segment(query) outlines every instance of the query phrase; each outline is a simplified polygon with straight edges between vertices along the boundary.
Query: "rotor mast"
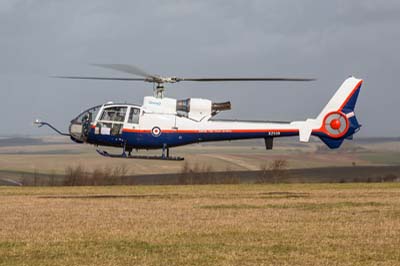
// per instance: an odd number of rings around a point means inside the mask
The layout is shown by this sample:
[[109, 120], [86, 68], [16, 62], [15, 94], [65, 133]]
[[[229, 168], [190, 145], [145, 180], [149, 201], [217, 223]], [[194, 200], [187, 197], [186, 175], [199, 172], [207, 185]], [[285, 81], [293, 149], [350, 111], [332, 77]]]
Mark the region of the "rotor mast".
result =
[[164, 87], [163, 83], [157, 83], [153, 90], [154, 96], [156, 98], [163, 98], [164, 96], [165, 87]]
[[179, 79], [175, 77], [168, 77], [155, 76], [144, 80], [147, 82], [150, 82], [154, 84], [153, 89], [153, 93], [155, 98], [163, 98], [164, 96], [165, 88], [164, 83], [175, 83], [179, 81]]

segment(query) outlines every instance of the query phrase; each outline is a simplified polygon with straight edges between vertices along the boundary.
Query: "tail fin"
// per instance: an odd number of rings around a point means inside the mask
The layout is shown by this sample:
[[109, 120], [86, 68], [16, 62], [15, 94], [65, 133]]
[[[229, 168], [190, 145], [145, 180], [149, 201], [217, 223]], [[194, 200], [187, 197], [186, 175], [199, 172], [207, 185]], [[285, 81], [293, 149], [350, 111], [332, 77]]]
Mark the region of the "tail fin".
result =
[[357, 132], [361, 126], [356, 119], [354, 111], [356, 103], [361, 87], [363, 80], [351, 77], [344, 81], [344, 82], [320, 113], [316, 119], [308, 119], [302, 122], [295, 122], [299, 127], [300, 141], [308, 142], [310, 135], [318, 136], [326, 145], [332, 149], [339, 148], [345, 138], [351, 138], [353, 134]]
[[354, 111], [356, 103], [360, 90], [363, 80], [354, 78], [355, 77], [350, 77], [344, 81], [344, 82], [321, 112], [317, 118], [317, 121], [322, 122], [327, 114], [334, 112], [341, 112], [346, 115]]

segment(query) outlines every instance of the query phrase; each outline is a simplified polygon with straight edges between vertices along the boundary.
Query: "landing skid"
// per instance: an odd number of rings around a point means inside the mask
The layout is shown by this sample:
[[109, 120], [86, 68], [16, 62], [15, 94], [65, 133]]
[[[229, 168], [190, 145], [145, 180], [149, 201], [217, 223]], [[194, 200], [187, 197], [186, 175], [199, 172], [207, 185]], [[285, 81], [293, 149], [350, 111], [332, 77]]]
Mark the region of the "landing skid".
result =
[[106, 151], [102, 150], [96, 149], [97, 153], [102, 156], [112, 158], [116, 158], [135, 159], [139, 159], [156, 160], [160, 160], [179, 161], [183, 161], [184, 159], [183, 157], [163, 156], [157, 156], [135, 155], [127, 154], [129, 155], [123, 154], [111, 154]]

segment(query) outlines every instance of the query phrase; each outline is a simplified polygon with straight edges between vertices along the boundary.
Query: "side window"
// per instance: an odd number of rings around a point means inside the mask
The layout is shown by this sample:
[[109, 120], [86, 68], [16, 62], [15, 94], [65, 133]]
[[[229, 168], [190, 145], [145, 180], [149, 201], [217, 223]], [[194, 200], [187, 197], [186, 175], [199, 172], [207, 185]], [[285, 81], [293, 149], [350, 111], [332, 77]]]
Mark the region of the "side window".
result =
[[128, 123], [138, 124], [139, 120], [140, 109], [138, 108], [131, 107], [129, 116], [128, 121]]
[[111, 121], [120, 122], [124, 122], [126, 113], [127, 111], [127, 107], [109, 107], [104, 110], [101, 116], [100, 120]]

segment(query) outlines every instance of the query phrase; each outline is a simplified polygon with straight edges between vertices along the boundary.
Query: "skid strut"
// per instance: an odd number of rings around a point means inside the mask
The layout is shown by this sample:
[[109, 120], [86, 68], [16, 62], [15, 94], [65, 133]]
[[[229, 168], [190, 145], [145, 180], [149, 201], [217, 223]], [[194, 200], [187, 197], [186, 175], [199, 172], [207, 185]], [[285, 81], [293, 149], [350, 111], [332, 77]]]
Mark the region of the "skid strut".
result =
[[[96, 149], [97, 153], [105, 157], [116, 158], [137, 159], [159, 160], [160, 160], [181, 161], [185, 159], [182, 157], [178, 157], [170, 156], [169, 148], [168, 148], [166, 144], [164, 144], [162, 150], [162, 154], [161, 156], [157, 156], [149, 155], [150, 156], [142, 155], [132, 155], [131, 153], [131, 149], [126, 149], [126, 144], [125, 142], [123, 146], [123, 150], [122, 154], [111, 154], [106, 151], [102, 150]], [[128, 154], [126, 154], [126, 151], [128, 151]]]

